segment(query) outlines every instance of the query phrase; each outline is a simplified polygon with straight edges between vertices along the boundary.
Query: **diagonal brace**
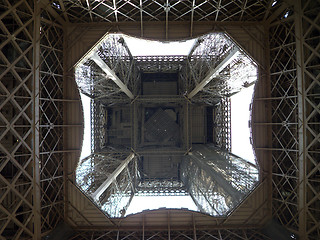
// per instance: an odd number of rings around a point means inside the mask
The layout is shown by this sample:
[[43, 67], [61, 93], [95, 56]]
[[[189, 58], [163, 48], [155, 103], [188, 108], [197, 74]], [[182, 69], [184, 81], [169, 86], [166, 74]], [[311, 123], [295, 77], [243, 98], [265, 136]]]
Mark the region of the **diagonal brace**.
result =
[[239, 50], [236, 48], [234, 48], [228, 55], [218, 66], [211, 70], [207, 76], [189, 93], [187, 97], [190, 99], [194, 96], [200, 91], [214, 78], [219, 75], [220, 72], [229, 64], [236, 58], [239, 53]]
[[135, 154], [133, 153], [131, 153], [116, 169], [101, 185], [91, 196], [93, 199], [98, 200], [102, 193], [110, 186], [112, 182], [116, 180], [117, 177], [125, 168], [135, 156]]
[[134, 97], [134, 95], [132, 93], [127, 87], [119, 78], [112, 69], [110, 69], [108, 65], [103, 61], [97, 53], [93, 53], [95, 54], [91, 55], [91, 59], [107, 74], [108, 78], [110, 78], [127, 96], [131, 99], [135, 98]]

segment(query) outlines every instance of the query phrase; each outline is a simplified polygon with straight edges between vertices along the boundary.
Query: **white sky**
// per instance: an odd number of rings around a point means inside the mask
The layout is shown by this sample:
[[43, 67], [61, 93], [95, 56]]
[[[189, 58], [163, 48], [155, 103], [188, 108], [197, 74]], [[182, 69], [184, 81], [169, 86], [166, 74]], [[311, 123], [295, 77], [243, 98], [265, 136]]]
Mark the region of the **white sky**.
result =
[[[249, 105], [252, 99], [253, 87], [252, 86], [231, 97], [231, 124], [232, 146], [232, 153], [233, 153], [249, 161], [254, 163], [254, 157], [249, 138], [250, 134], [248, 126], [249, 114]], [[187, 55], [192, 47], [195, 40], [190, 40], [182, 42], [165, 43], [161, 42], [142, 40], [126, 36], [124, 36], [126, 42], [133, 56], [141, 56], [145, 55], [149, 56], [164, 55]], [[191, 210], [197, 210], [197, 208], [192, 200], [190, 196], [162, 196], [158, 197], [146, 196], [134, 196], [126, 214], [130, 214], [140, 212], [146, 209], [156, 209], [164, 207], [169, 208], [187, 208]], [[81, 159], [91, 154], [90, 119], [90, 98], [82, 94], [81, 95], [85, 120], [85, 125], [83, 145], [81, 156]]]
[[250, 86], [250, 87], [243, 89], [238, 93], [231, 97], [231, 131], [232, 153], [242, 158], [255, 164], [254, 156], [252, 146], [250, 143], [250, 131], [248, 125], [250, 115], [249, 106], [251, 102], [254, 88], [254, 85]]
[[132, 214], [143, 211], [148, 209], [151, 210], [161, 208], [187, 208], [187, 209], [196, 211], [198, 210], [196, 206], [190, 196], [134, 196], [131, 203], [127, 210], [126, 215]]
[[81, 97], [83, 107], [84, 117], [84, 133], [82, 150], [81, 154], [80, 159], [82, 159], [86, 157], [91, 154], [91, 135], [90, 112], [90, 98], [87, 96], [81, 93], [80, 95]]
[[133, 56], [157, 56], [180, 55], [188, 55], [195, 41], [194, 39], [192, 40], [183, 41], [169, 42], [164, 42], [145, 40], [135, 38], [127, 36], [123, 36]]

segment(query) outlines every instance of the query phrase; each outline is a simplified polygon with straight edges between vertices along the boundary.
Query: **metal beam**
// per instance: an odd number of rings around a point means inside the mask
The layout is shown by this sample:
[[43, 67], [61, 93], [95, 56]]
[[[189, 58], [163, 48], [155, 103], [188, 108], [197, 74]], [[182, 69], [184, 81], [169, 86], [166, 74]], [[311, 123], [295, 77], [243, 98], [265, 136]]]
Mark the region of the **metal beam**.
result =
[[[66, 21], [53, 9], [51, 1], [47, 0], [42, 0], [37, 3], [40, 7], [41, 8], [48, 11], [58, 22], [62, 25], [66, 24]], [[66, 13], [65, 15], [67, 16]]]
[[40, 58], [41, 54], [40, 43], [40, 32], [39, 30], [41, 26], [41, 12], [40, 7], [36, 4], [34, 8], [34, 22], [33, 45], [33, 68], [32, 109], [32, 147], [33, 145], [32, 153], [33, 163], [32, 168], [33, 174], [33, 183], [32, 181], [33, 189], [33, 216], [34, 214], [33, 223], [33, 239], [36, 240], [41, 238], [41, 205], [40, 172], [40, 113], [40, 74], [40, 69], [41, 63]]
[[190, 99], [194, 96], [200, 91], [214, 78], [219, 75], [220, 72], [229, 64], [235, 59], [239, 52], [240, 51], [236, 48], [234, 48], [228, 55], [218, 66], [211, 70], [207, 76], [188, 94], [188, 98]]
[[299, 152], [298, 159], [299, 178], [298, 185], [298, 206], [299, 216], [298, 220], [299, 224], [299, 238], [306, 238], [307, 222], [307, 212], [306, 199], [307, 195], [306, 190], [307, 179], [306, 174], [306, 161], [308, 152], [306, 146], [306, 102], [305, 89], [306, 85], [304, 75], [304, 54], [303, 49], [304, 41], [303, 37], [302, 14], [301, 1], [295, 1], [294, 7], [295, 13], [294, 18], [296, 42], [296, 55], [297, 81], [298, 109], [298, 148]]
[[111, 184], [119, 175], [125, 168], [135, 156], [134, 153], [131, 153], [117, 168], [102, 184], [91, 196], [93, 199], [98, 200], [101, 195]]
[[135, 98], [134, 97], [134, 96], [130, 90], [127, 87], [118, 77], [113, 70], [109, 68], [109, 67], [100, 57], [97, 53], [93, 53], [90, 58], [103, 70], [112, 81], [114, 81], [117, 86], [131, 99]]

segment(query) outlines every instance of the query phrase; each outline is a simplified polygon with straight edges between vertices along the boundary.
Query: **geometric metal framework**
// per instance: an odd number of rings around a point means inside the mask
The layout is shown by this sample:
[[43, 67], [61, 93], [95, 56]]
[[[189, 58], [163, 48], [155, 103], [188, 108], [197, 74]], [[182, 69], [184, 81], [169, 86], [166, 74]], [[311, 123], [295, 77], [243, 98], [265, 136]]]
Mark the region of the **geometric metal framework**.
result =
[[[102, 1], [0, 0], [0, 7], [0, 207], [0, 237], [14, 239], [39, 239], [47, 235], [61, 221], [67, 221], [77, 232], [72, 239], [140, 238], [145, 239], [173, 238], [252, 239], [268, 239], [259, 229], [264, 223], [261, 219], [268, 220], [271, 216], [302, 239], [319, 239], [320, 232], [319, 149], [319, 40], [320, 22], [319, 18], [320, 2], [312, 0], [280, 0], [216, 1], [112, 1]], [[262, 178], [263, 183], [241, 207], [243, 215], [236, 211], [227, 219], [214, 219], [182, 211], [165, 210], [146, 212], [130, 218], [112, 221], [100, 214], [90, 203], [84, 202], [81, 193], [74, 188], [74, 170], [80, 154], [82, 121], [79, 95], [75, 90], [73, 74], [69, 71], [82, 55], [106, 32], [123, 32], [140, 37], [165, 40], [183, 39], [201, 35], [213, 30], [225, 31], [247, 51], [259, 63], [259, 79], [252, 106], [252, 138], [258, 160], [262, 159], [260, 165], [264, 170]], [[256, 205], [250, 199], [265, 199]], [[267, 194], [258, 194], [261, 189]]]
[[[206, 189], [199, 195], [191, 183], [197, 178], [195, 174], [188, 174], [188, 167], [183, 167], [183, 161], [187, 161], [183, 155], [196, 149], [193, 144], [214, 142], [219, 148], [201, 148], [199, 152], [211, 149], [208, 157], [223, 149], [230, 150], [231, 146], [230, 111], [230, 95], [236, 93], [245, 87], [244, 83], [253, 84], [256, 79], [246, 77], [251, 70], [251, 63], [231, 40], [222, 33], [211, 33], [197, 39], [189, 54], [185, 56], [132, 56], [123, 36], [116, 34], [106, 35], [77, 65], [75, 69], [76, 81], [81, 91], [91, 98], [91, 142], [92, 154], [78, 165], [76, 178], [79, 186], [110, 217], [124, 217], [132, 198], [138, 195], [156, 196], [161, 195], [186, 195], [190, 193], [201, 212], [215, 216], [227, 215], [253, 188], [258, 178], [251, 179], [250, 175], [259, 174], [242, 159], [226, 156], [220, 157], [226, 164], [219, 164], [217, 158], [215, 167], [223, 171], [229, 169], [228, 176], [215, 177], [211, 170], [206, 175], [218, 183], [199, 187]], [[236, 171], [232, 171], [234, 162], [252, 170], [239, 171], [245, 183], [240, 188], [232, 186], [222, 179], [237, 175]], [[116, 168], [111, 167], [116, 163], [114, 154], [126, 154]], [[197, 168], [210, 168], [204, 159], [199, 159]], [[216, 204], [218, 198], [226, 198], [227, 205], [221, 207]], [[131, 169], [128, 165], [135, 156], [139, 167]], [[118, 181], [117, 178], [122, 173], [128, 181]], [[116, 190], [110, 187], [114, 185]]]
[[319, 15], [318, 11], [320, 7], [319, 2], [309, 1], [295, 1], [294, 4], [282, 10], [280, 17], [270, 24], [270, 54], [271, 90], [272, 120], [272, 146], [273, 164], [272, 168], [273, 198], [273, 212], [275, 217], [285, 226], [300, 236], [304, 236], [313, 239], [319, 238], [320, 232], [319, 220], [320, 216], [319, 167], [319, 151], [320, 141], [319, 122], [320, 118], [319, 105], [320, 88], [319, 75], [319, 55], [320, 40]]
[[193, 151], [184, 158], [181, 169], [182, 175], [181, 177], [187, 188], [192, 198], [200, 210], [214, 216], [221, 216], [231, 211], [240, 203], [253, 188], [257, 184], [259, 175], [256, 166], [226, 151], [224, 151], [212, 144], [208, 144], [204, 145], [193, 145]]

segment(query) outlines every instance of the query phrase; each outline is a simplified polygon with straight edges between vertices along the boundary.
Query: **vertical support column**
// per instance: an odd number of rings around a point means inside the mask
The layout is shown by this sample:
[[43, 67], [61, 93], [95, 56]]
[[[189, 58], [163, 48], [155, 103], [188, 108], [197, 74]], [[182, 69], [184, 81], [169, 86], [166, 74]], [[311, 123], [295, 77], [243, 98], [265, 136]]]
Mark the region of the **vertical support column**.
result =
[[194, 213], [192, 213], [193, 228], [193, 239], [196, 240], [197, 240], [196, 226]]
[[[259, 76], [259, 81], [263, 81], [262, 87], [260, 91], [262, 91], [262, 96], [269, 98], [271, 97], [271, 87], [270, 66], [269, 64], [270, 62], [269, 26], [269, 24], [264, 24], [264, 32], [265, 54], [265, 62], [264, 67], [260, 66], [258, 70]], [[272, 159], [272, 151], [267, 151], [258, 153], [257, 159], [261, 159], [260, 163], [260, 172], [261, 180], [268, 177], [268, 196], [269, 200], [268, 205], [268, 215], [270, 219], [272, 215], [272, 164], [269, 164]], [[263, 139], [260, 146], [265, 146], [272, 147], [272, 126], [268, 126], [261, 130], [265, 133], [267, 137]], [[265, 112], [266, 116], [259, 114], [266, 119], [267, 122], [272, 123], [272, 118], [271, 109], [272, 109], [270, 100], [261, 102], [258, 104], [264, 104], [265, 108], [266, 108]], [[259, 105], [256, 103], [253, 104], [257, 106], [257, 109], [259, 109]], [[258, 145], [256, 140], [254, 147]], [[262, 119], [258, 119], [258, 121], [263, 121]], [[264, 169], [264, 171], [261, 170]]]
[[133, 108], [133, 149], [136, 150], [138, 143], [138, 121], [137, 104], [135, 100], [133, 103], [133, 106], [131, 104], [131, 109]]
[[33, 165], [33, 228], [34, 233], [33, 240], [41, 240], [41, 205], [40, 184], [40, 180], [39, 151], [40, 153], [39, 144], [40, 138], [39, 134], [40, 126], [40, 99], [40, 63], [40, 27], [41, 23], [40, 14], [40, 9], [39, 4], [34, 1], [34, 12], [33, 47], [33, 73], [32, 96], [32, 143], [33, 149], [32, 153]]
[[298, 110], [298, 154], [299, 152], [298, 161], [298, 166], [299, 172], [298, 179], [298, 200], [299, 222], [299, 235], [302, 239], [306, 237], [306, 177], [306, 117], [305, 94], [304, 64], [303, 40], [302, 21], [302, 15], [301, 2], [302, 1], [298, 0], [294, 2], [294, 6], [295, 12], [294, 16], [295, 20], [296, 54], [296, 58], [297, 64], [296, 66], [297, 70]]
[[[67, 222], [68, 216], [68, 171], [68, 160], [67, 162], [68, 157], [68, 153], [65, 152], [63, 155], [63, 169], [64, 197], [64, 221]], [[66, 36], [63, 40], [63, 96], [66, 100], [68, 98], [67, 93], [68, 86], [67, 67], [67, 39]], [[68, 124], [67, 117], [67, 111], [68, 113], [67, 106], [68, 102], [64, 102], [63, 105], [63, 114], [64, 112], [63, 118], [64, 124]], [[63, 139], [64, 143], [68, 142], [67, 141], [67, 135], [68, 131], [65, 131], [68, 129], [63, 129]], [[63, 30], [65, 35], [66, 31], [67, 32], [65, 28]], [[67, 148], [65, 144], [63, 146], [64, 149]]]
[[190, 135], [189, 118], [189, 100], [187, 99], [184, 104], [184, 112], [183, 110], [184, 118], [184, 125], [183, 129], [184, 135], [183, 133], [185, 148], [186, 152], [188, 152], [189, 151], [191, 147], [190, 140]]

